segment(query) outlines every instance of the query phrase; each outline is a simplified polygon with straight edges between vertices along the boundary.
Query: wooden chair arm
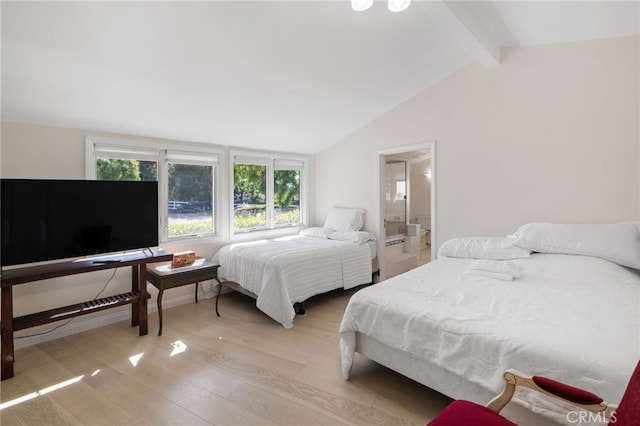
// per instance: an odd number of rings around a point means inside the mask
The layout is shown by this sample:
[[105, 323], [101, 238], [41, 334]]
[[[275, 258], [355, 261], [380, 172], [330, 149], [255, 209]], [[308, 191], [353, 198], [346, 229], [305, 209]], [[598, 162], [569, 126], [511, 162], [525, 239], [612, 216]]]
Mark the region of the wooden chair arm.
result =
[[[497, 414], [509, 403], [515, 392], [516, 386], [523, 386], [552, 397], [564, 400], [591, 412], [602, 413], [606, 418], [610, 418], [617, 407], [607, 403], [595, 395], [581, 389], [573, 387], [548, 379], [537, 376], [536, 377], [530, 376], [513, 369], [509, 369], [504, 373], [505, 385], [503, 392], [491, 401], [486, 407]], [[586, 402], [593, 399], [592, 403]]]

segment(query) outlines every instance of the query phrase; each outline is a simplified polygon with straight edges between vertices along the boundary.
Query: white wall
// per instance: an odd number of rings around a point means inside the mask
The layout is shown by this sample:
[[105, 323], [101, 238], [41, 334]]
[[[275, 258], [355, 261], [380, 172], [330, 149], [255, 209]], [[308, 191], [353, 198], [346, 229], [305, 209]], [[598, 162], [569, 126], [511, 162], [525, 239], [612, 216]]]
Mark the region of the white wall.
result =
[[639, 109], [640, 37], [623, 38], [509, 49], [502, 51], [502, 64], [489, 70], [473, 63], [381, 116], [350, 136], [316, 156], [316, 216], [321, 221], [333, 204], [366, 208], [367, 214], [365, 229], [378, 234], [376, 167], [378, 150], [436, 140], [437, 197], [436, 202], [438, 243], [457, 236], [503, 235], [513, 231], [521, 224], [534, 221], [577, 222], [610, 222], [639, 219], [640, 214]]
[[78, 130], [24, 124], [9, 122], [2, 122], [0, 132], [1, 169], [3, 178], [34, 178], [85, 179], [85, 151], [84, 146], [86, 133]]

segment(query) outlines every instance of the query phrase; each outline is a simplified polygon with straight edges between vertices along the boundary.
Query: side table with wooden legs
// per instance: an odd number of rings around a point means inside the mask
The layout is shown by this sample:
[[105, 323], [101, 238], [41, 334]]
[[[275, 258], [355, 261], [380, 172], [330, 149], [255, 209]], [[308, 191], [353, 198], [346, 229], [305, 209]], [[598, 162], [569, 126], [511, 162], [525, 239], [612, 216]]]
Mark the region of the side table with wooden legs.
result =
[[158, 336], [162, 336], [163, 322], [162, 299], [164, 290], [195, 283], [195, 302], [198, 303], [198, 294], [197, 296], [198, 285], [201, 281], [216, 280], [220, 290], [221, 284], [217, 276], [219, 265], [199, 257], [193, 264], [179, 267], [172, 267], [171, 263], [151, 264], [147, 265], [147, 280], [159, 290], [157, 298], [157, 303], [159, 318], [159, 329]]

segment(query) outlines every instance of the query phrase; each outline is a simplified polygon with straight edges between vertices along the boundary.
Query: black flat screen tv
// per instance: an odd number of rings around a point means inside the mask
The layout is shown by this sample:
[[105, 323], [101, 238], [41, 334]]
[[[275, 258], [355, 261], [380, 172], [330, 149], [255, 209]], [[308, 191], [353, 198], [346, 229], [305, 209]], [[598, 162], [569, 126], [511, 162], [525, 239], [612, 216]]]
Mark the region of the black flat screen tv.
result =
[[1, 244], [0, 261], [2, 266], [17, 265], [103, 254], [111, 254], [128, 250], [150, 248], [158, 245], [158, 182], [18, 179], [0, 179], [0, 220], [1, 224], [0, 235]]

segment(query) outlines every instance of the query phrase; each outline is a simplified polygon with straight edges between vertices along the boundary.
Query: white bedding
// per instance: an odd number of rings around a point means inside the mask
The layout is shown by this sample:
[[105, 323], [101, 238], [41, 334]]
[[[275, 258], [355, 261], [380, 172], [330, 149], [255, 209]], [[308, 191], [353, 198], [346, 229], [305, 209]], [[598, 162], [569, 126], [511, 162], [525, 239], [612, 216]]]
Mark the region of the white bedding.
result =
[[[360, 290], [351, 298], [344, 315], [340, 330], [340, 345], [343, 377], [348, 378], [356, 350], [356, 333], [367, 335], [389, 347], [403, 352], [416, 359], [425, 359], [457, 377], [498, 395], [503, 386], [502, 372], [510, 367], [527, 373], [547, 376], [590, 390], [612, 403], [619, 402], [634, 367], [640, 357], [640, 278], [639, 273], [602, 259], [584, 256], [541, 254], [533, 254], [530, 258], [508, 261], [520, 266], [521, 275], [512, 281], [503, 281], [470, 274], [466, 271], [473, 259], [443, 258], [376, 285]], [[443, 390], [449, 387], [435, 379], [427, 385], [456, 399], [461, 396]]]
[[233, 281], [257, 296], [256, 306], [286, 328], [292, 328], [295, 315], [293, 303], [302, 302], [312, 296], [340, 288], [347, 289], [371, 282], [372, 267], [371, 254], [368, 244], [362, 244], [296, 235], [288, 237], [233, 244], [221, 248], [212, 260], [221, 265], [218, 273], [222, 280]]

